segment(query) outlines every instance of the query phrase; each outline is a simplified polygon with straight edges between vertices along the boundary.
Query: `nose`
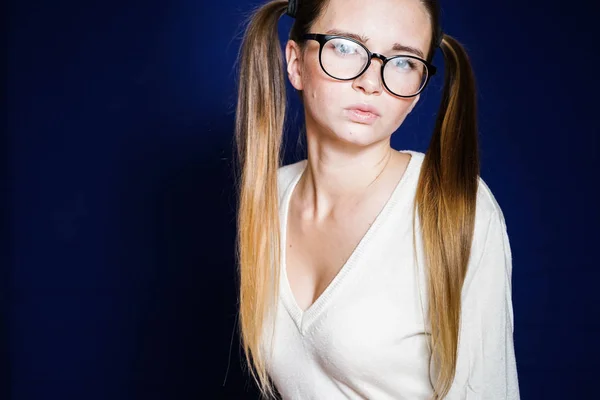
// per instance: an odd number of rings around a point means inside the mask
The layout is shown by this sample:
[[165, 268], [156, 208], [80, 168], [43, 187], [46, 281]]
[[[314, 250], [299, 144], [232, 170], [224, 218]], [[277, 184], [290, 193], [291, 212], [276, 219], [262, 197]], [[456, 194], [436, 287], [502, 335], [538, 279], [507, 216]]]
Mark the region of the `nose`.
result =
[[354, 89], [363, 91], [366, 94], [381, 94], [383, 89], [383, 85], [381, 79], [381, 68], [383, 68], [383, 64], [382, 60], [374, 56], [371, 61], [370, 65], [365, 72], [354, 80], [352, 85]]

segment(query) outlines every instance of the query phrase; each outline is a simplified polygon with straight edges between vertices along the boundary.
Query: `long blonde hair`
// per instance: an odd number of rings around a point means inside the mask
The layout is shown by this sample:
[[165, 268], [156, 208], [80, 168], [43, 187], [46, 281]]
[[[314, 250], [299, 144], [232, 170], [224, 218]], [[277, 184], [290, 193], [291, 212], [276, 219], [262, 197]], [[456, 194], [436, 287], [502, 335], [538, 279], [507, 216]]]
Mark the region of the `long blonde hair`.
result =
[[[288, 1], [272, 0], [256, 9], [252, 14], [244, 34], [239, 57], [239, 83], [235, 133], [238, 161], [237, 257], [239, 272], [239, 319], [240, 335], [247, 365], [263, 396], [269, 398], [275, 397], [275, 392], [267, 372], [264, 350], [261, 345], [266, 324], [272, 321], [277, 304], [281, 244], [277, 180], [277, 173], [282, 161], [282, 142], [286, 113], [286, 99], [282, 52], [278, 34], [278, 21], [287, 9]], [[424, 158], [418, 182], [413, 219], [419, 217], [424, 251], [428, 293], [428, 312], [431, 329], [431, 350], [440, 372], [434, 383], [434, 399], [442, 399], [448, 392], [455, 377], [461, 307], [461, 293], [469, 258], [474, 226], [475, 208], [479, 174], [479, 163], [477, 135], [475, 80], [466, 51], [458, 41], [440, 30], [438, 0], [419, 0], [430, 13], [433, 40], [426, 59], [430, 62], [438, 42], [445, 58], [445, 72], [442, 99], [430, 144]], [[301, 0], [289, 37], [302, 45], [300, 38], [323, 11], [327, 0]]]

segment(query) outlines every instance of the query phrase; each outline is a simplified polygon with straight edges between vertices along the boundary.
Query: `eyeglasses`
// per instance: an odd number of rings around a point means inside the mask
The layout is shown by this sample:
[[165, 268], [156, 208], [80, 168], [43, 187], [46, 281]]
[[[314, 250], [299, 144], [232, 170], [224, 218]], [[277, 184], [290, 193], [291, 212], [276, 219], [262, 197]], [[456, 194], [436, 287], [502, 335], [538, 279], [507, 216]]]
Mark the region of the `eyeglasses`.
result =
[[326, 74], [337, 80], [352, 80], [362, 75], [369, 67], [373, 58], [382, 59], [381, 75], [382, 81], [387, 90], [398, 97], [413, 97], [419, 94], [426, 86], [430, 79], [436, 72], [436, 67], [421, 58], [410, 55], [399, 55], [387, 57], [377, 53], [373, 53], [357, 40], [340, 35], [306, 34], [301, 37], [305, 39], [318, 41], [320, 45], [319, 60], [321, 67]]

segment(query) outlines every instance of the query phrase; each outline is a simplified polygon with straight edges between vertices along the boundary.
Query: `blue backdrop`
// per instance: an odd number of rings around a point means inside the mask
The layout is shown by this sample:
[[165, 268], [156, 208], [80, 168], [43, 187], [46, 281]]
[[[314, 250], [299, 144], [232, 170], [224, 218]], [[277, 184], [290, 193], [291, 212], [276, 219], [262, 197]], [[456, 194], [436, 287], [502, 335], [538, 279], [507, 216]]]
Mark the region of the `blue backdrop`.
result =
[[[55, 399], [249, 399], [257, 397], [240, 366], [239, 338], [232, 336], [236, 305], [234, 253], [235, 205], [231, 167], [235, 88], [235, 64], [241, 33], [240, 23], [256, 1], [119, 1], [25, 0], [9, 4], [7, 83], [8, 117], [7, 208], [10, 232], [2, 298], [5, 302], [2, 341], [6, 398], [22, 400]], [[443, 29], [464, 43], [471, 55], [478, 82], [482, 174], [504, 211], [513, 253], [513, 299], [515, 318], [515, 345], [523, 399], [573, 399], [590, 397], [599, 372], [598, 263], [593, 247], [598, 246], [598, 105], [598, 48], [592, 4], [537, 0], [492, 2], [443, 1]], [[426, 151], [442, 87], [443, 60], [439, 53], [434, 60], [442, 69], [411, 116], [394, 136], [393, 147]], [[288, 140], [286, 163], [298, 158], [293, 133]], [[282, 40], [292, 23], [287, 16], [280, 21]], [[298, 115], [299, 104], [291, 94], [292, 115]]]

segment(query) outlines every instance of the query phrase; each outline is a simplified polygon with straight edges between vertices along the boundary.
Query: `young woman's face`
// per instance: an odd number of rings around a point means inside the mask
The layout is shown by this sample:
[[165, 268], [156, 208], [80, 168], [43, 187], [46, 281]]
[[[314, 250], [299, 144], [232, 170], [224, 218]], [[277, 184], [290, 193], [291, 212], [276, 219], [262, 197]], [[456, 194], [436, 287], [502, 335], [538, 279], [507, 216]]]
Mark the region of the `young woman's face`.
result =
[[[397, 129], [419, 100], [419, 96], [408, 98], [398, 97], [387, 91], [381, 80], [382, 61], [373, 59], [367, 71], [354, 80], [346, 81], [335, 80], [324, 72], [319, 63], [319, 43], [314, 40], [307, 40], [305, 54], [296, 53], [300, 59], [290, 64], [293, 59], [291, 49], [292, 43], [288, 43], [286, 54], [288, 61], [288, 72], [292, 85], [297, 89], [303, 91], [303, 102], [307, 118], [307, 128], [337, 140], [364, 146], [386, 139]], [[330, 0], [324, 12], [311, 28], [311, 33], [331, 33], [342, 34], [348, 32], [368, 38], [363, 44], [372, 52], [389, 56], [401, 54], [418, 55], [407, 51], [392, 50], [393, 46], [397, 43], [419, 49], [425, 56], [431, 40], [431, 27], [429, 17], [419, 0]], [[376, 109], [376, 116], [353, 111], [352, 107], [367, 105]]]

